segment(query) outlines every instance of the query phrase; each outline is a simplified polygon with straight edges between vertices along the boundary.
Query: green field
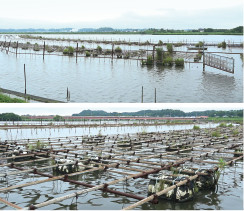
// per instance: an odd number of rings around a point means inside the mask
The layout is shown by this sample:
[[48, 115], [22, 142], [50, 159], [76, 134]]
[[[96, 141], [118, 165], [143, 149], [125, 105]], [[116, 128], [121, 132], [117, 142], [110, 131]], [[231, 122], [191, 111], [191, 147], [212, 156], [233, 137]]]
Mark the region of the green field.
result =
[[243, 117], [209, 117], [208, 119], [209, 121], [218, 122], [231, 122], [239, 124], [243, 124]]

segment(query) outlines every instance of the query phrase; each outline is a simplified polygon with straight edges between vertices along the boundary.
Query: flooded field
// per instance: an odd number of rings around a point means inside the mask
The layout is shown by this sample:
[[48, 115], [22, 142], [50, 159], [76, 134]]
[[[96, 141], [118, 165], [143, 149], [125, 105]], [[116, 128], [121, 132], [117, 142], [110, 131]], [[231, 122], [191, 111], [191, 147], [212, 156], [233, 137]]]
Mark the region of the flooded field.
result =
[[[157, 102], [163, 103], [172, 102], [195, 103], [202, 102], [233, 102], [237, 103], [243, 101], [243, 64], [240, 54], [224, 54], [224, 56], [235, 58], [235, 73], [231, 74], [209, 67], [203, 72], [201, 63], [185, 63], [185, 67], [149, 66], [141, 66], [140, 61], [132, 60], [116, 59], [112, 59], [78, 57], [77, 62], [75, 57], [64, 56], [50, 56], [46, 55], [44, 62], [41, 55], [37, 55], [19, 54], [17, 58], [15, 54], [7, 54], [3, 49], [0, 53], [0, 79], [1, 87], [9, 90], [24, 92], [24, 86], [23, 65], [26, 64], [27, 82], [27, 93], [47, 98], [67, 102], [66, 96], [67, 86], [70, 92], [70, 102], [101, 102], [128, 102], [132, 103], [141, 102], [142, 92], [143, 85], [143, 98], [144, 102], [149, 103], [154, 102], [155, 87], [157, 91]], [[210, 43], [215, 42], [223, 42], [224, 40], [228, 43], [242, 42], [242, 36], [170, 36], [110, 35], [106, 35], [99, 37], [95, 35], [40, 35], [44, 37], [71, 39], [94, 40], [117, 40], [138, 41], [143, 42], [148, 41], [157, 43], [160, 39], [164, 42], [192, 42], [205, 41]], [[9, 40], [22, 42], [26, 42], [43, 44], [43, 40], [27, 39], [20, 38], [15, 35], [4, 36], [0, 35], [0, 41]], [[207, 52], [242, 53], [243, 49], [235, 47], [225, 49], [209, 46]], [[152, 46], [137, 46], [119, 45], [124, 50], [137, 50], [141, 49], [152, 50]], [[51, 45], [76, 46], [76, 42], [69, 42], [53, 41], [47, 40], [46, 44]], [[90, 43], [82, 43], [88, 48], [96, 48], [98, 44]], [[187, 51], [186, 46], [174, 48], [179, 51]], [[111, 44], [101, 45], [102, 48], [111, 49]], [[19, 53], [23, 53], [27, 51], [19, 49]]]
[[[27, 139], [31, 137], [34, 138], [58, 137], [76, 136], [87, 135], [96, 135], [100, 133], [104, 135], [109, 135], [118, 133], [121, 134], [131, 133], [150, 132], [166, 131], [181, 130], [192, 129], [194, 125], [192, 124], [186, 124], [182, 125], [176, 125], [142, 126], [133, 126], [103, 127], [98, 126], [96, 127], [73, 128], [51, 128], [53, 127], [42, 129], [43, 128], [21, 129], [0, 129], [0, 140], [2, 141], [6, 140]], [[203, 128], [212, 128], [217, 126], [220, 124], [214, 123], [202, 124], [196, 124]], [[75, 122], [78, 124], [79, 122]]]
[[[0, 171], [0, 197], [7, 205], [0, 203], [0, 209], [9, 209], [13, 207], [22, 208], [43, 209], [118, 210], [130, 208], [143, 210], [182, 209], [186, 210], [205, 209], [243, 210], [243, 154], [241, 150], [243, 146], [243, 127], [235, 126], [223, 128], [213, 128], [218, 125], [207, 126], [200, 125], [201, 129], [192, 130], [192, 125], [176, 126], [172, 130], [171, 126], [154, 128], [148, 127], [146, 132], [138, 129], [133, 131], [128, 129], [116, 131], [109, 129], [101, 133], [92, 129], [93, 132], [80, 130], [76, 132], [69, 132], [65, 129], [57, 133], [47, 134], [43, 131], [38, 131], [41, 142], [27, 130], [25, 140], [18, 132], [15, 139], [1, 140]], [[150, 184], [161, 175], [170, 175], [178, 179], [169, 180], [157, 179], [155, 180], [174, 188], [176, 192], [168, 191], [171, 195], [177, 194], [175, 199], [164, 194], [160, 195], [157, 191], [159, 198], [153, 204], [153, 195], [148, 194], [151, 189]], [[188, 192], [184, 202], [180, 200], [184, 195], [179, 187], [184, 187]], [[149, 202], [129, 207], [143, 199]], [[203, 182], [205, 177], [214, 181], [209, 188], [210, 183]], [[166, 186], [154, 186], [161, 191], [166, 191]], [[1, 129], [1, 137], [7, 138], [4, 133]], [[39, 141], [43, 148], [36, 148]]]

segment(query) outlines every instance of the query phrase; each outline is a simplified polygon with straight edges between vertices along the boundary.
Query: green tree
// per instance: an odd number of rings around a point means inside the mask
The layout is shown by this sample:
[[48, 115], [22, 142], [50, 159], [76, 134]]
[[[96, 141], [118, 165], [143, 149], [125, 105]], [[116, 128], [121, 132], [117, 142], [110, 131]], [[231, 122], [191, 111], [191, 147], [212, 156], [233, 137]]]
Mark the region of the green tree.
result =
[[55, 121], [63, 121], [65, 119], [61, 116], [57, 115], [52, 119]]
[[21, 121], [22, 120], [21, 116], [18, 115], [13, 113], [4, 113], [0, 114], [0, 121]]

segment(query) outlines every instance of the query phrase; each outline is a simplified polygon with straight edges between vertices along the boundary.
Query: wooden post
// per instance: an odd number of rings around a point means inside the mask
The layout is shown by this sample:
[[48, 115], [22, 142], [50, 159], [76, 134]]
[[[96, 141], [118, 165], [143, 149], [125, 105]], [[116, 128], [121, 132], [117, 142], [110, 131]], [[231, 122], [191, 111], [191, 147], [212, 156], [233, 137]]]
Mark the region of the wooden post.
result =
[[10, 44], [11, 46], [11, 41], [10, 40], [8, 47], [7, 53], [8, 55]]
[[205, 56], [204, 47], [204, 43], [203, 45], [203, 72], [205, 72]]
[[26, 77], [25, 64], [24, 65], [24, 73], [25, 85], [25, 96], [26, 94]]
[[142, 94], [141, 99], [141, 103], [143, 103], [143, 85], [142, 87]]
[[156, 102], [156, 87], [155, 89], [155, 104]]
[[43, 59], [44, 61], [45, 51], [45, 40], [44, 42], [43, 55]]
[[68, 102], [69, 91], [67, 86], [67, 95], [66, 96]]
[[114, 44], [112, 44], [112, 60], [113, 62], [114, 49]]
[[155, 59], [155, 45], [153, 45], [153, 53], [152, 58], [153, 56], [153, 63]]
[[76, 62], [77, 64], [77, 60], [78, 50], [78, 44], [77, 42], [76, 55]]
[[16, 52], [16, 57], [17, 59], [18, 49], [18, 42], [17, 40]]

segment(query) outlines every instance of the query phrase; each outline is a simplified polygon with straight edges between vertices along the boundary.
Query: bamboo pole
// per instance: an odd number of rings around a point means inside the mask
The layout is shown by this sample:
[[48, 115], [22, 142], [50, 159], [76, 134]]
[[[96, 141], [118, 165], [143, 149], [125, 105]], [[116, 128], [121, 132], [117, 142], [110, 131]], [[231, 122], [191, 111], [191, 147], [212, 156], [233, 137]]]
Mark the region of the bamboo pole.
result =
[[29, 161], [30, 160], [26, 161], [14, 162], [0, 165], [0, 167], [9, 166], [13, 164], [13, 165], [20, 164], [30, 163], [34, 162], [38, 162], [53, 159], [51, 158], [42, 158], [40, 159], [31, 160]]
[[[54, 177], [53, 178], [51, 174], [51, 176], [50, 178], [37, 181], [27, 183], [18, 185], [10, 186], [5, 188], [1, 188], [0, 191], [1, 192], [3, 192], [18, 188], [23, 187], [31, 186], [34, 185], [51, 181], [57, 180], [64, 179], [65, 175], [58, 176]], [[88, 169], [90, 170], [85, 170], [74, 173], [67, 174], [67, 176], [73, 176], [87, 173], [95, 171], [102, 170], [105, 168], [103, 167], [96, 167], [98, 168]], [[56, 165], [45, 167], [38, 168], [35, 170], [42, 170], [48, 168], [50, 168], [70, 164], [72, 163], [68, 163], [64, 164]], [[113, 167], [117, 165], [113, 164], [111, 165], [107, 166], [109, 167]], [[34, 174], [35, 169], [31, 169], [31, 170]], [[19, 173], [23, 172], [24, 171], [20, 171]]]
[[[102, 189], [108, 185], [113, 185], [118, 183], [121, 182], [128, 180], [134, 177], [142, 175], [141, 174], [140, 172], [139, 174], [135, 174], [125, 177], [124, 177], [120, 179], [109, 182], [108, 183], [99, 185], [92, 188], [90, 188], [83, 190], [64, 196], [47, 201], [33, 206], [36, 209], [55, 203], [71, 198], [82, 194], [97, 190]], [[77, 174], [73, 173], [75, 174], [71, 174], [72, 176]]]
[[57, 180], [64, 178], [64, 175], [60, 176], [59, 176], [46, 179], [35, 181], [23, 184], [16, 185], [5, 188], [0, 189], [0, 192], [4, 192], [14, 189], [25, 187], [34, 185], [38, 184], [52, 181]]
[[0, 202], [5, 204], [13, 208], [21, 210], [19, 209], [23, 209], [22, 208], [16, 205], [1, 198], [0, 197]]

